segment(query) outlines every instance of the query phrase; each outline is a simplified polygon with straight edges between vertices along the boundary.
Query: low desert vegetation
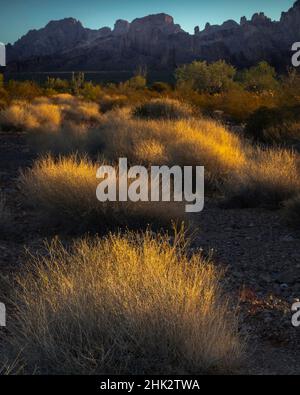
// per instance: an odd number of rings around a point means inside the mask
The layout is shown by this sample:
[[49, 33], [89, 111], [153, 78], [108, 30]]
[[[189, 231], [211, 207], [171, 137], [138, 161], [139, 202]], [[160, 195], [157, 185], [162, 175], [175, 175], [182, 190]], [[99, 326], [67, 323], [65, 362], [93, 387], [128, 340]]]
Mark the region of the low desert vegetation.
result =
[[[8, 335], [1, 341], [0, 372], [5, 365], [12, 373], [63, 374], [85, 374], [194, 373], [231, 372], [240, 364], [244, 347], [237, 330], [237, 317], [221, 286], [222, 272], [194, 249], [189, 248], [182, 231], [170, 237], [163, 230], [185, 219], [185, 202], [99, 202], [96, 197], [97, 170], [102, 164], [114, 166], [118, 175], [118, 159], [126, 156], [129, 165], [158, 166], [205, 166], [205, 196], [209, 202], [230, 208], [257, 207], [280, 209], [288, 222], [299, 229], [300, 205], [299, 103], [300, 79], [297, 70], [280, 77], [265, 61], [247, 70], [237, 70], [223, 61], [208, 63], [199, 61], [176, 69], [174, 84], [154, 83], [148, 86], [145, 72], [139, 72], [127, 81], [117, 84], [95, 84], [86, 81], [83, 73], [73, 74], [71, 81], [51, 78], [41, 85], [32, 82], [0, 81], [0, 133], [19, 131], [28, 137], [29, 151], [35, 148], [39, 155], [29, 168], [23, 169], [17, 182], [25, 214], [45, 224], [45, 234], [63, 233], [64, 243], [55, 239], [40, 252], [30, 255], [28, 265], [22, 267], [8, 298], [15, 318], [8, 323]], [[5, 199], [0, 198], [1, 230], [11, 219]], [[72, 242], [73, 233], [81, 237]], [[86, 238], [86, 231], [95, 236]]]
[[11, 298], [16, 310], [14, 320], [10, 320], [3, 356], [11, 358], [21, 373], [50, 374], [91, 374], [192, 373], [231, 372], [237, 367], [243, 354], [243, 343], [237, 332], [237, 317], [221, 287], [220, 280], [221, 274], [210, 261], [206, 260], [197, 252], [192, 255], [187, 253], [185, 240], [182, 232], [171, 238], [163, 234], [155, 235], [151, 232], [110, 235], [102, 239], [85, 239], [74, 242], [72, 248], [65, 248], [58, 240], [54, 240], [42, 254], [30, 257], [25, 275], [19, 276]]
[[8, 108], [1, 111], [0, 114], [0, 125], [3, 130], [14, 131], [32, 131], [44, 127], [51, 130], [55, 130], [60, 126], [61, 120], [61, 113], [59, 107], [53, 104], [42, 102], [34, 104], [24, 101], [18, 101], [12, 103]]
[[176, 202], [104, 202], [98, 201], [96, 197], [96, 188], [100, 181], [96, 178], [97, 170], [101, 163], [95, 164], [87, 158], [81, 158], [77, 156], [61, 157], [56, 160], [50, 156], [46, 156], [35, 162], [32, 168], [24, 172], [20, 177], [20, 187], [28, 203], [36, 208], [42, 215], [55, 224], [76, 225], [78, 230], [84, 230], [88, 229], [103, 232], [109, 228], [126, 227], [126, 226], [136, 228], [150, 224], [154, 226], [171, 226], [173, 221], [183, 220], [184, 216], [184, 205]]
[[128, 109], [124, 109], [106, 114], [98, 129], [92, 130], [88, 138], [90, 146], [97, 148], [97, 143], [103, 155], [111, 160], [124, 156], [132, 163], [141, 163], [151, 165], [163, 164], [170, 165], [205, 165], [208, 178], [217, 178], [227, 173], [244, 161], [244, 155], [240, 139], [220, 124], [210, 119], [194, 118], [179, 120], [143, 120], [132, 118]]
[[[207, 193], [214, 192], [224, 194], [225, 199], [232, 204], [248, 207], [264, 206], [280, 207], [281, 203], [297, 194], [299, 190], [299, 153], [276, 147], [267, 149], [254, 146], [244, 138], [232, 132], [219, 122], [201, 117], [175, 120], [145, 120], [132, 116], [131, 108], [125, 108], [112, 111], [103, 115], [96, 127], [88, 128], [83, 124], [65, 123], [58, 133], [44, 132], [35, 135], [35, 144], [39, 150], [48, 151], [58, 154], [77, 152], [86, 153], [95, 158], [101, 156], [104, 161], [117, 162], [120, 157], [126, 157], [131, 165], [140, 164], [147, 166], [155, 165], [204, 166]], [[91, 169], [91, 174], [95, 174], [96, 169]], [[76, 187], [70, 183], [70, 188]], [[77, 170], [72, 169], [74, 175]], [[93, 183], [91, 189], [96, 188]]]
[[193, 116], [193, 111], [191, 107], [185, 103], [177, 100], [171, 99], [165, 98], [167, 99], [154, 99], [141, 105], [136, 107], [133, 112], [134, 116], [139, 118], [146, 119], [161, 119], [172, 120], [185, 119], [189, 118]]
[[31, 102], [25, 101], [13, 101], [10, 106], [0, 111], [0, 126], [2, 130], [30, 132], [37, 131], [43, 132], [47, 131], [54, 132], [59, 130], [65, 122], [72, 122], [78, 124], [83, 123], [94, 124], [98, 122], [100, 118], [99, 106], [95, 103], [82, 101], [68, 94], [56, 95], [50, 98], [44, 97], [38, 97]]
[[300, 191], [300, 164], [299, 155], [292, 151], [280, 149], [265, 149], [258, 148], [252, 149], [247, 154], [251, 156], [247, 161], [246, 166], [242, 167], [227, 180], [223, 185], [228, 203], [234, 207], [256, 207], [260, 206], [274, 208], [280, 208], [285, 201], [297, 195]]
[[248, 120], [245, 132], [248, 137], [252, 138], [256, 141], [267, 144], [278, 144], [288, 146], [297, 146], [300, 142], [300, 106], [296, 106], [292, 107], [286, 107], [270, 109], [263, 107], [253, 113]]

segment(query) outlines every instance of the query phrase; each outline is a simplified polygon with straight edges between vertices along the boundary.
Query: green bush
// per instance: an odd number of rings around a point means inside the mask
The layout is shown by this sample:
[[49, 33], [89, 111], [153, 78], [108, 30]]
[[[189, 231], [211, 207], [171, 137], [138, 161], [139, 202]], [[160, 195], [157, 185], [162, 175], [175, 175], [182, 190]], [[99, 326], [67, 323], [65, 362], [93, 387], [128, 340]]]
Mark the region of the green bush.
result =
[[278, 88], [278, 82], [276, 78], [276, 73], [275, 69], [268, 64], [269, 63], [263, 61], [257, 65], [250, 68], [241, 73], [240, 79], [245, 89], [250, 91], [257, 92], [261, 92], [270, 90], [274, 90]]
[[205, 61], [195, 61], [190, 64], [179, 67], [175, 72], [175, 76], [178, 88], [191, 89], [199, 92], [212, 93], [219, 93], [228, 90], [234, 83], [233, 79], [236, 73], [235, 68], [224, 61], [221, 60], [217, 62], [209, 64]]

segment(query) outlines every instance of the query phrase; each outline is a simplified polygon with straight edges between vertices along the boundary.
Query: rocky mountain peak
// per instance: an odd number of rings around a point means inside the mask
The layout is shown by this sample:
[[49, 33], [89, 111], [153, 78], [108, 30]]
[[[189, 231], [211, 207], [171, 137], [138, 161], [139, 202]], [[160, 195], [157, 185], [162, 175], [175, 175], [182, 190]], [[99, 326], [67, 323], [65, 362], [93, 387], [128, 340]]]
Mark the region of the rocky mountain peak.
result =
[[300, 22], [300, 0], [297, 0], [292, 8], [282, 14], [280, 21], [273, 21], [262, 12], [254, 14], [250, 20], [243, 16], [239, 24], [233, 20], [229, 20], [220, 25], [212, 25], [208, 22], [202, 31], [197, 26], [192, 34], [186, 33], [179, 25], [174, 23], [173, 17], [164, 13], [156, 14], [134, 19], [131, 23], [125, 20], [117, 19], [113, 31], [108, 27], [96, 30], [92, 30], [82, 26], [81, 22], [73, 18], [68, 18], [58, 21], [51, 21], [42, 29], [30, 31], [13, 45], [7, 47], [8, 66], [21, 71], [74, 70], [135, 70], [140, 65], [146, 65], [151, 69], [170, 69], [182, 64], [191, 62], [196, 59], [206, 60], [210, 62], [223, 59], [239, 67], [248, 67], [260, 61], [265, 60], [285, 70], [290, 63], [290, 53], [291, 43], [300, 40], [299, 30]]
[[113, 33], [116, 35], [123, 35], [127, 33], [128, 33], [130, 27], [130, 23], [129, 22], [125, 20], [120, 19], [116, 21], [114, 26]]
[[79, 27], [83, 27], [80, 21], [70, 17], [71, 18], [66, 18], [59, 20], [53, 20], [48, 23], [45, 28], [47, 29], [52, 28], [57, 28], [64, 27], [68, 28], [76, 26]]

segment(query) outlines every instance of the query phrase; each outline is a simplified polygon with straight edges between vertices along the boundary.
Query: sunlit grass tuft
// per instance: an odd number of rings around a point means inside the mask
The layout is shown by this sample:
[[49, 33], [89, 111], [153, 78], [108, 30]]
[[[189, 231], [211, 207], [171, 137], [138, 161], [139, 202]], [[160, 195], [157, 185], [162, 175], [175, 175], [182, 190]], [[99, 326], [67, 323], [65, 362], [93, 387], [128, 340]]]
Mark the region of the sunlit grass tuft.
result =
[[[20, 187], [29, 204], [34, 206], [43, 215], [58, 223], [63, 222], [75, 223], [81, 228], [95, 229], [99, 231], [120, 226], [138, 227], [150, 224], [154, 226], [165, 225], [171, 225], [172, 220], [182, 220], [184, 216], [184, 204], [175, 202], [104, 202], [98, 201], [96, 197], [96, 188], [101, 180], [96, 178], [97, 169], [101, 164], [96, 165], [86, 158], [80, 158], [74, 155], [70, 157], [61, 157], [55, 160], [50, 156], [44, 157], [34, 163], [33, 168], [23, 172], [20, 178]], [[118, 174], [118, 168], [115, 173]]]
[[19, 276], [13, 299], [17, 313], [9, 323], [5, 354], [14, 359], [18, 355], [24, 373], [49, 374], [78, 374], [201, 373], [232, 371], [240, 362], [243, 348], [237, 332], [236, 316], [229, 308], [228, 300], [220, 288], [220, 272], [199, 254], [187, 255], [186, 243], [181, 232], [170, 244], [170, 238], [165, 235], [157, 235], [149, 232], [142, 234], [111, 235], [103, 239], [77, 240], [69, 251], [59, 241], [54, 240], [41, 255], [31, 257], [26, 275]]

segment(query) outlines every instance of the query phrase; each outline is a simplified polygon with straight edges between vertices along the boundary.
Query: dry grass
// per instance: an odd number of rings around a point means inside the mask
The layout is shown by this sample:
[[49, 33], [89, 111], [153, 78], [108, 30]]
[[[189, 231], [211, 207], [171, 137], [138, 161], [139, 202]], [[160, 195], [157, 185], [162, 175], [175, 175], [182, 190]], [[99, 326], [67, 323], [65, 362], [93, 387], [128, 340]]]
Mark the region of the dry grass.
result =
[[[16, 110], [15, 125], [27, 124], [27, 128], [35, 129], [36, 133], [31, 134], [32, 141], [39, 151], [49, 151], [55, 154], [62, 154], [78, 152], [95, 156], [101, 155], [111, 162], [115, 162], [121, 157], [127, 157], [130, 164], [181, 166], [191, 165], [205, 166], [206, 186], [224, 193], [227, 200], [235, 206], [269, 206], [278, 207], [286, 200], [291, 198], [299, 192], [299, 154], [278, 148], [265, 150], [253, 146], [241, 137], [231, 132], [218, 122], [203, 118], [193, 118], [174, 120], [163, 119], [159, 120], [140, 119], [132, 116], [132, 108], [117, 109], [100, 116], [98, 106], [90, 103], [84, 103], [70, 95], [55, 95], [51, 99], [39, 98], [31, 104], [23, 102], [14, 104], [6, 110], [2, 111], [0, 117]], [[56, 111], [58, 111], [62, 120], [58, 129], [59, 118]]]
[[55, 155], [60, 155], [73, 154], [79, 152], [85, 153], [87, 126], [83, 123], [77, 123], [73, 121], [64, 121], [59, 130], [55, 131], [47, 129], [35, 131], [35, 133], [28, 134], [27, 139], [29, 145], [39, 154], [46, 154], [50, 152]]
[[124, 95], [117, 94], [111, 95], [106, 94], [101, 97], [99, 101], [100, 107], [103, 112], [107, 112], [112, 110], [116, 108], [120, 108], [125, 107], [128, 103], [128, 97]]
[[9, 355], [13, 361], [19, 355], [19, 365], [23, 367], [22, 373], [53, 374], [83, 374], [202, 373], [232, 371], [240, 361], [242, 346], [237, 334], [237, 323], [235, 314], [229, 309], [228, 301], [220, 288], [220, 274], [210, 262], [204, 260], [198, 253], [188, 257], [182, 233], [177, 236], [172, 244], [166, 235], [155, 235], [148, 233], [142, 234], [111, 235], [104, 239], [84, 240], [76, 241], [69, 251], [56, 239], [47, 249], [46, 253], [31, 258], [26, 275], [18, 278], [13, 299], [17, 315], [8, 324], [9, 335], [4, 355]]
[[224, 185], [225, 193], [231, 205], [246, 207], [267, 206], [278, 208], [286, 200], [296, 195], [300, 190], [300, 168], [299, 155], [291, 151], [279, 149], [271, 149], [263, 150], [258, 148], [252, 149], [248, 152], [249, 157], [246, 166], [240, 168]]
[[142, 104], [136, 107], [133, 111], [133, 116], [144, 119], [167, 119], [172, 120], [185, 119], [189, 118], [193, 116], [193, 109], [187, 104], [181, 101], [167, 98], [161, 99], [153, 99]]
[[[134, 164], [155, 165], [200, 165], [206, 167], [206, 179], [210, 185], [217, 186], [219, 182], [230, 175], [245, 163], [246, 159], [243, 144], [239, 137], [233, 134], [222, 125], [212, 120], [195, 118], [176, 120], [143, 120], [131, 117], [131, 108], [118, 109], [104, 114], [94, 127], [90, 127], [85, 123], [80, 121], [79, 107], [75, 107], [79, 118], [77, 122], [71, 117], [71, 121], [65, 121], [58, 131], [44, 129], [39, 133], [31, 134], [31, 144], [35, 146], [39, 152], [49, 151], [55, 154], [62, 154], [79, 152], [97, 156], [102, 155], [110, 161], [117, 161], [119, 157], [127, 157], [130, 163]], [[69, 107], [65, 104], [60, 107], [64, 120]], [[67, 96], [64, 101], [73, 100]]]
[[139, 120], [130, 118], [130, 109], [122, 109], [105, 115], [99, 128], [88, 132], [86, 136], [87, 142], [86, 150], [90, 152], [101, 152], [111, 160], [125, 156], [132, 164], [140, 163], [148, 165], [166, 164], [170, 166], [177, 165], [205, 166], [206, 185], [218, 190], [225, 194], [228, 201], [235, 206], [269, 206], [278, 207], [284, 201], [295, 195], [300, 189], [299, 153], [277, 148], [265, 150], [251, 145], [241, 137], [229, 131], [221, 124], [209, 119], [192, 119], [175, 121]]
[[35, 104], [23, 101], [17, 101], [4, 110], [0, 112], [0, 127], [5, 130], [30, 131], [42, 128], [46, 128], [53, 131], [59, 127], [61, 120], [61, 115], [59, 107], [53, 104], [40, 102]]
[[184, 205], [176, 202], [107, 202], [103, 203], [98, 201], [96, 197], [96, 188], [100, 181], [96, 179], [97, 168], [101, 165], [94, 164], [86, 158], [79, 158], [75, 156], [53, 159], [49, 155], [35, 162], [33, 168], [26, 171], [20, 176], [20, 186], [29, 203], [39, 209], [41, 213], [53, 221], [58, 223], [63, 222], [72, 224], [76, 223], [81, 228], [95, 229], [99, 231], [119, 226], [140, 227], [148, 224], [157, 225], [170, 225], [173, 220], [184, 219]]
[[206, 177], [212, 179], [222, 178], [245, 163], [245, 156], [241, 140], [220, 124], [212, 120], [192, 118], [188, 120], [170, 121], [159, 121], [155, 120], [149, 121], [134, 119], [130, 118], [130, 109], [122, 109], [105, 115], [99, 128], [91, 131], [88, 136], [88, 151], [100, 149], [106, 158], [113, 160], [119, 157], [125, 156], [133, 163], [154, 164], [183, 165], [204, 165], [206, 169]]
[[85, 102], [70, 95], [65, 94], [63, 95], [57, 95], [50, 98], [42, 97], [37, 98], [31, 102], [21, 101], [14, 102], [8, 107], [0, 112], [0, 125], [3, 130], [18, 131], [24, 131], [46, 133], [51, 133], [59, 131], [62, 126], [67, 122], [72, 122], [78, 124], [94, 124], [100, 121], [100, 117], [99, 106], [95, 103]]

